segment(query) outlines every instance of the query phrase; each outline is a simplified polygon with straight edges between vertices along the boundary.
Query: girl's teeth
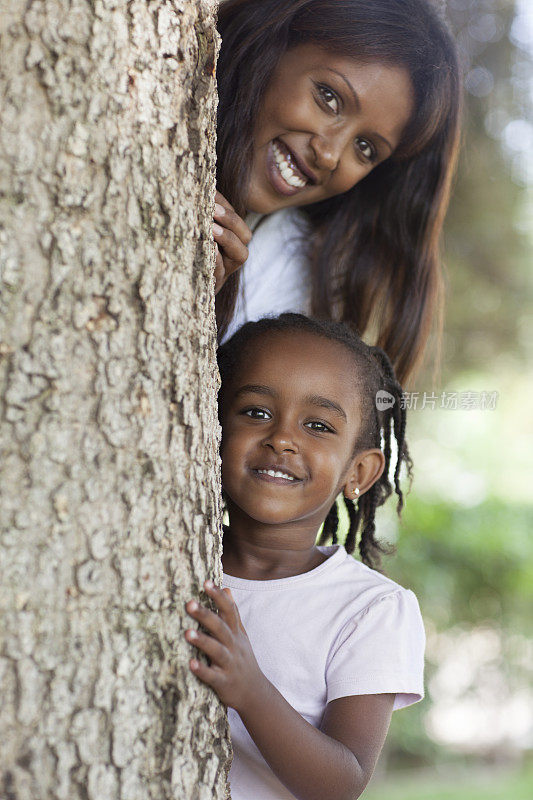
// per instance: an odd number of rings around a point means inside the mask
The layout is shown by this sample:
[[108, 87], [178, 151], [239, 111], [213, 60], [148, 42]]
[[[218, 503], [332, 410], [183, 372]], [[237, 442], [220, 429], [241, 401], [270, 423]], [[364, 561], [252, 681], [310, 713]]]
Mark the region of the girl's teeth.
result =
[[272, 477], [279, 477], [291, 480], [295, 480], [295, 478], [294, 477], [287, 474], [279, 471], [259, 469], [258, 472], [261, 474], [267, 474]]
[[273, 144], [273, 149], [276, 165], [282, 176], [287, 183], [293, 187], [302, 188], [307, 184], [307, 181], [302, 179], [299, 175], [297, 175], [290, 164], [286, 159], [275, 142]]

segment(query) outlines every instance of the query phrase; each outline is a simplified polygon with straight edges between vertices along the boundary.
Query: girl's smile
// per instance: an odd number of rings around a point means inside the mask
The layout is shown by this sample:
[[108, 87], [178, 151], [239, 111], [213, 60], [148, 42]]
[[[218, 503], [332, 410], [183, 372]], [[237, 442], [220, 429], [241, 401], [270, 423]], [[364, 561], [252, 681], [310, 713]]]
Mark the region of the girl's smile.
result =
[[[222, 478], [229, 505], [232, 531], [235, 535], [241, 525], [250, 533], [257, 525], [271, 533], [285, 531], [282, 538], [293, 541], [295, 527], [312, 544], [319, 528], [335, 499], [348, 480], [354, 465], [354, 449], [360, 426], [359, 404], [353, 361], [342, 345], [302, 331], [293, 333], [290, 339], [275, 333], [270, 334], [247, 351], [238, 369], [238, 375], [224, 391], [222, 403]], [[365, 484], [362, 472], [358, 477], [358, 484]]]
[[293, 472], [279, 464], [277, 464], [269, 467], [255, 468], [251, 471], [256, 475], [259, 480], [263, 480], [267, 482], [273, 482], [279, 485], [295, 485], [303, 480], [303, 478], [298, 478]]
[[264, 96], [254, 133], [254, 153], [246, 208], [261, 213], [269, 213], [284, 207], [310, 204], [347, 191], [366, 176], [371, 170], [394, 152], [413, 110], [412, 85], [407, 71], [403, 68], [372, 62], [359, 62], [349, 57], [334, 55], [315, 44], [308, 43], [292, 47], [280, 60]]

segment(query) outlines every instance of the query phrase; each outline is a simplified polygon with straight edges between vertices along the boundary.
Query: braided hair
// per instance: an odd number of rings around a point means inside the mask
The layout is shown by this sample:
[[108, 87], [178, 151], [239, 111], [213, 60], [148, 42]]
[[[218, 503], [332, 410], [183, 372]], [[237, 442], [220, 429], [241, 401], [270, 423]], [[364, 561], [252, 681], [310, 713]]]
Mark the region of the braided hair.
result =
[[[385, 466], [382, 475], [365, 494], [355, 501], [343, 497], [349, 520], [349, 528], [345, 543], [346, 552], [353, 553], [359, 535], [359, 551], [362, 561], [373, 568], [380, 569], [381, 555], [390, 552], [390, 548], [375, 537], [375, 512], [394, 491], [397, 496], [397, 511], [400, 515], [404, 502], [404, 496], [400, 483], [400, 471], [403, 463], [406, 467], [408, 478], [412, 479], [412, 463], [405, 438], [406, 416], [402, 388], [396, 379], [390, 360], [381, 348], [367, 345], [355, 332], [344, 323], [310, 318], [294, 313], [284, 313], [277, 317], [271, 317], [244, 324], [229, 340], [218, 348], [218, 362], [221, 378], [220, 409], [224, 402], [224, 393], [252, 342], [267, 334], [281, 332], [285, 333], [306, 332], [341, 344], [350, 352], [353, 358], [360, 401], [361, 417], [360, 432], [354, 445], [353, 455], [365, 449], [381, 448], [385, 458]], [[324, 521], [319, 543], [337, 542], [339, 523], [338, 505], [335, 500]], [[391, 484], [390, 473], [392, 453], [392, 435], [396, 442], [396, 460]], [[377, 403], [380, 391], [387, 402]]]

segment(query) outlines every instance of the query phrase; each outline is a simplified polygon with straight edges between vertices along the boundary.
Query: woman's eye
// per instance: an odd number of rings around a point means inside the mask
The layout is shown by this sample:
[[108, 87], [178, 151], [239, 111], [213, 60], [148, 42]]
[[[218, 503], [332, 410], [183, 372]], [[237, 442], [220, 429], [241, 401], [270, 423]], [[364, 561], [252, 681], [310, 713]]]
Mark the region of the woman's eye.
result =
[[359, 152], [365, 160], [370, 161], [374, 161], [377, 155], [376, 150], [372, 143], [363, 138], [359, 137], [356, 140], [356, 146]]
[[321, 98], [324, 104], [331, 110], [335, 113], [335, 114], [339, 112], [339, 101], [338, 97], [334, 91], [325, 85], [318, 85], [318, 90]]
[[320, 432], [332, 432], [332, 429], [324, 423], [317, 421], [312, 421], [306, 424], [313, 430]]
[[254, 419], [270, 419], [270, 414], [263, 409], [254, 407], [252, 408], [244, 409], [242, 413], [245, 415], [250, 417]]

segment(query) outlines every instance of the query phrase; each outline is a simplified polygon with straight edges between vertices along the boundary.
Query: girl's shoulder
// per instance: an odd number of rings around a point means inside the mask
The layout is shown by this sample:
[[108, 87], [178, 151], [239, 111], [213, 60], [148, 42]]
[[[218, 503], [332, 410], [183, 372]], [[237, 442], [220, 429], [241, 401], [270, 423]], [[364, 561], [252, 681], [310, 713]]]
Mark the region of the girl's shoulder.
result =
[[384, 605], [390, 609], [394, 606], [395, 612], [403, 616], [420, 618], [420, 610], [416, 596], [412, 590], [401, 585], [390, 578], [371, 568], [347, 553], [343, 547], [336, 546], [332, 547], [319, 548], [323, 551], [331, 551], [335, 559], [331, 562], [334, 569], [325, 572], [324, 577], [331, 588], [335, 590], [334, 595], [346, 610], [350, 609], [349, 615], [352, 619], [366, 614], [370, 612], [375, 613], [378, 607], [384, 600], [388, 602]]
[[331, 580], [338, 580], [340, 574], [362, 586], [375, 588], [378, 592], [387, 594], [397, 592], [408, 592], [409, 590], [384, 574], [368, 566], [353, 555], [349, 554], [342, 545], [332, 545], [330, 546], [320, 546], [318, 549], [328, 556], [328, 560], [334, 556], [331, 564], [335, 566], [335, 576], [331, 574]]

